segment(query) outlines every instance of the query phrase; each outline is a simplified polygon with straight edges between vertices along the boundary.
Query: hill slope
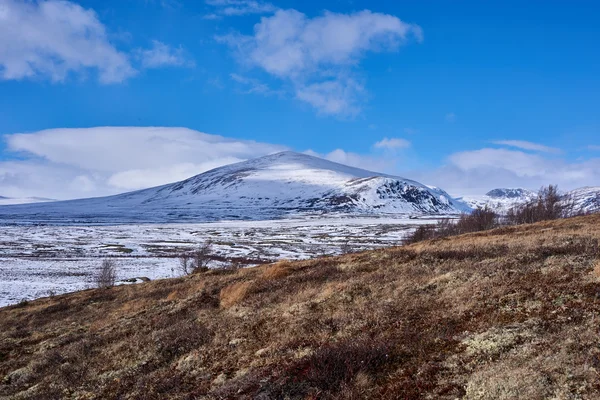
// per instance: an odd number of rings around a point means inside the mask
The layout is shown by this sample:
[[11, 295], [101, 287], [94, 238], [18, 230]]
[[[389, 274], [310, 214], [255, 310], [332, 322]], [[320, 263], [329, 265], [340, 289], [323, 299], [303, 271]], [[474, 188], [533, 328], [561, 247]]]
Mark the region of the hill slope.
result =
[[267, 399], [276, 398], [485, 399], [600, 398], [600, 338], [597, 334], [600, 290], [600, 214], [533, 225], [506, 228], [397, 248], [233, 271], [212, 271], [182, 278], [103, 290], [89, 290], [0, 309], [0, 397], [25, 399], [44, 398], [126, 399]]
[[451, 214], [469, 210], [468, 206], [454, 200], [442, 190], [429, 187], [410, 180], [351, 167], [303, 154], [284, 152], [218, 168], [177, 183], [109, 197], [67, 201], [45, 204], [0, 207], [0, 220], [17, 220], [72, 222], [205, 221], [221, 219], [271, 219], [304, 212], [341, 212], [367, 214], [398, 213], [411, 214]]

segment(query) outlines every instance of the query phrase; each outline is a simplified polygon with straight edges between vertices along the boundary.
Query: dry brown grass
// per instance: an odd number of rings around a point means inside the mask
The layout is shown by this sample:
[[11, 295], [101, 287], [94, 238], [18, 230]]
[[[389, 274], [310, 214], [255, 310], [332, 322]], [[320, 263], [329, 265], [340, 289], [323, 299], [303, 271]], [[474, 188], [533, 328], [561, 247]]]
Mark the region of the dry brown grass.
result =
[[284, 262], [245, 270], [211, 271], [182, 278], [63, 295], [0, 309], [0, 398], [15, 399], [252, 399], [259, 398], [316, 399], [422, 399], [600, 399], [600, 338], [597, 333], [600, 309], [600, 216], [587, 216], [421, 242], [410, 246], [297, 262]]
[[595, 266], [592, 272], [595, 279], [600, 281], [600, 261], [598, 261]]
[[292, 270], [291, 271], [292, 263], [287, 260], [282, 260], [274, 264], [266, 267], [265, 267], [263, 271], [262, 278], [266, 280], [275, 280], [283, 278], [291, 274]]
[[228, 308], [241, 302], [247, 295], [249, 291], [251, 286], [251, 282], [237, 282], [223, 288], [220, 292], [219, 298], [221, 307]]

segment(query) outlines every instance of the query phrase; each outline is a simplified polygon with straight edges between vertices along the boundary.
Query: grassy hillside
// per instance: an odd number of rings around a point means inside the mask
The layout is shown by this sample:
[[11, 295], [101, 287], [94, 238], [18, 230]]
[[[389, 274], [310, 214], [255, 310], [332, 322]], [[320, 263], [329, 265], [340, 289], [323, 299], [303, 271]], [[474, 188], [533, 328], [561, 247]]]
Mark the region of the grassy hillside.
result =
[[600, 215], [495, 230], [357, 254], [292, 263], [283, 262], [240, 271], [212, 271], [183, 278], [58, 296], [0, 309], [0, 398], [145, 399], [263, 399], [282, 398], [297, 399], [337, 398], [420, 399], [600, 399]]

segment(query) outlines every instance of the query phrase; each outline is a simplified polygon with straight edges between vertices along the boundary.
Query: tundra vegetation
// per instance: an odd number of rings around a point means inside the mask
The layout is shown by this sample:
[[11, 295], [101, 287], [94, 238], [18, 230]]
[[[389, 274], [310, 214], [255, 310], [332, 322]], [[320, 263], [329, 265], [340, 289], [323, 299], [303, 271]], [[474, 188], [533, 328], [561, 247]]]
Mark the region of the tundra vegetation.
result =
[[509, 225], [474, 233], [422, 241], [411, 245], [295, 262], [284, 261], [248, 269], [209, 270], [176, 278], [54, 296], [0, 309], [0, 398], [15, 399], [279, 399], [423, 399], [600, 399], [600, 337], [597, 332], [600, 307], [600, 214], [521, 225]]

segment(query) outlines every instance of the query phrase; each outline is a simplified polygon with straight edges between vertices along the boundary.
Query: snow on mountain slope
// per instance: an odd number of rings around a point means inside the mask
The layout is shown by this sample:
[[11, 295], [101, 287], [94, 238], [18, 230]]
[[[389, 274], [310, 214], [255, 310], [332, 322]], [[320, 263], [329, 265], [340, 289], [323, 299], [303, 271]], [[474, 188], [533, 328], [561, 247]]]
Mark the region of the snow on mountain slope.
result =
[[600, 212], [600, 187], [583, 187], [567, 192], [573, 204], [575, 212], [590, 213]]
[[109, 223], [155, 221], [208, 221], [226, 219], [272, 219], [303, 212], [338, 212], [360, 214], [394, 213], [405, 214], [454, 214], [471, 210], [466, 204], [453, 199], [443, 190], [426, 186], [411, 180], [350, 167], [311, 156], [292, 152], [284, 152], [214, 169], [183, 181], [158, 187], [108, 197], [74, 200], [42, 204], [0, 207], [0, 220], [8, 221]]
[[[474, 196], [459, 198], [472, 208], [481, 208], [487, 206], [499, 214], [505, 214], [513, 207], [535, 200], [537, 197], [537, 193], [524, 189], [495, 189], [487, 193], [483, 196]], [[574, 213], [589, 213], [600, 212], [600, 187], [584, 187], [569, 191], [564, 193], [566, 199], [566, 204], [572, 205]]]
[[537, 197], [537, 194], [526, 189], [518, 188], [497, 188], [499, 189], [494, 189], [481, 196], [473, 196], [463, 197], [460, 199], [474, 209], [487, 207], [499, 214], [506, 214], [510, 209], [519, 204], [523, 204], [533, 200]]
[[26, 204], [34, 203], [47, 202], [55, 201], [55, 200], [44, 198], [35, 197], [21, 198], [16, 198], [0, 196], [0, 206], [3, 205]]

